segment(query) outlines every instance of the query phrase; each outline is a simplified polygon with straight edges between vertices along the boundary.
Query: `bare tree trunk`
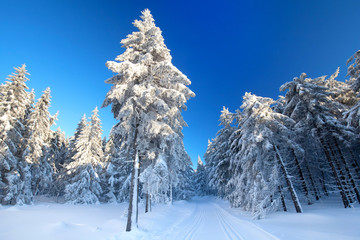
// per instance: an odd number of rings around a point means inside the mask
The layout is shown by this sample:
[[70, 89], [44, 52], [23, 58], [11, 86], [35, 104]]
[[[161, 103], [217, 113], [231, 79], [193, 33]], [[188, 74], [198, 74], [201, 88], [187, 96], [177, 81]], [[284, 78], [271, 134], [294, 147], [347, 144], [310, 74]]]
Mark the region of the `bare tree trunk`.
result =
[[274, 144], [274, 149], [278, 157], [278, 160], [280, 164], [280, 166], [284, 174], [288, 188], [290, 192], [293, 203], [297, 213], [301, 213], [303, 212], [298, 198], [296, 192], [290, 179], [290, 177], [285, 166], [285, 163], [284, 163], [279, 151], [277, 147]]

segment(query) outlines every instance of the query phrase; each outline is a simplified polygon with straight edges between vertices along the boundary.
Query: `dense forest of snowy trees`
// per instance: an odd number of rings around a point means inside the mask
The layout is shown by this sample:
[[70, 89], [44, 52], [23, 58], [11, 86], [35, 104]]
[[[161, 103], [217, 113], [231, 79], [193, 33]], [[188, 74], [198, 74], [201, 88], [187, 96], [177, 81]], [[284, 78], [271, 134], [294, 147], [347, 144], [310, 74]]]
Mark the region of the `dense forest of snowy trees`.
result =
[[358, 147], [360, 139], [360, 51], [356, 52], [348, 61], [347, 81], [337, 81], [339, 70], [329, 77], [309, 78], [304, 74], [282, 85], [279, 89], [286, 94], [277, 100], [245, 93], [241, 107], [233, 113], [224, 107], [220, 116], [220, 129], [213, 140], [209, 142], [204, 158], [206, 165], [199, 157], [196, 171], [192, 168], [191, 161], [184, 147], [182, 129], [187, 126], [181, 114], [186, 108], [186, 102], [195, 95], [188, 87], [191, 81], [172, 64], [170, 52], [149, 10], [143, 10], [141, 18], [133, 23], [138, 30], [120, 42], [126, 50], [114, 60], [105, 64], [115, 74], [105, 82], [112, 85], [101, 107], [111, 106], [111, 110], [118, 123], [112, 128], [108, 140], [102, 138], [101, 122], [96, 107], [90, 119], [83, 115], [73, 136], [67, 139], [59, 127], [56, 131], [51, 129], [57, 119], [58, 114], [50, 115], [49, 110], [51, 98], [49, 88], [44, 91], [42, 96], [35, 102], [35, 92], [29, 90], [26, 84], [28, 73], [25, 65], [18, 67], [0, 87], [0, 204], [33, 204], [35, 196], [44, 195], [57, 198], [72, 204], [88, 204], [129, 201], [127, 232], [137, 223], [138, 205], [139, 200], [143, 201], [146, 207], [145, 211], [150, 211], [152, 203], [171, 203], [175, 199], [188, 199], [195, 195], [215, 195], [230, 201], [231, 205], [252, 212], [254, 218], [260, 218], [272, 211], [287, 210], [291, 203], [297, 212], [302, 212], [302, 204], [310, 204], [331, 194], [337, 194], [345, 209], [360, 201], [360, 151]]
[[302, 212], [301, 204], [311, 204], [320, 199], [337, 193], [345, 208], [350, 207], [356, 202], [360, 202], [359, 192], [360, 188], [359, 128], [360, 66], [360, 50], [348, 60], [347, 82], [337, 80], [339, 69], [329, 77], [309, 78], [304, 74], [281, 86], [279, 90], [287, 93], [278, 100], [256, 96], [250, 93], [245, 93], [241, 107], [234, 113], [229, 112], [226, 108], [221, 112], [220, 121], [221, 128], [214, 139], [210, 141], [205, 156], [205, 178], [208, 183], [209, 191], [218, 196], [229, 200], [233, 207], [240, 207], [245, 210], [253, 213], [254, 218], [262, 218], [268, 211], [282, 210], [287, 211], [289, 202], [293, 204], [296, 212]]
[[0, 197], [1, 204], [32, 204], [35, 196], [42, 195], [64, 199], [67, 203], [78, 204], [91, 204], [103, 202], [116, 202], [129, 201], [128, 223], [127, 230], [131, 230], [131, 225], [137, 224], [138, 204], [139, 199], [143, 199], [146, 205], [146, 211], [151, 210], [151, 203], [172, 203], [173, 199], [188, 199], [194, 195], [195, 189], [193, 184], [195, 175], [190, 158], [184, 149], [182, 129], [186, 124], [182, 117], [181, 112], [186, 109], [186, 101], [196, 95], [187, 87], [192, 82], [171, 63], [170, 50], [166, 47], [160, 29], [155, 26], [154, 20], [149, 10], [143, 10], [141, 20], [134, 21], [134, 25], [139, 31], [131, 34], [121, 41], [126, 51], [115, 59], [119, 62], [110, 61], [105, 65], [116, 74], [105, 82], [113, 85], [106, 97], [102, 107], [111, 106], [114, 116], [119, 122], [112, 128], [109, 139], [102, 140], [102, 130], [97, 108], [95, 108], [89, 122], [84, 114], [72, 138], [67, 139], [61, 130], [53, 131], [51, 127], [57, 119], [57, 115], [51, 115], [48, 110], [50, 106], [50, 89], [46, 89], [40, 99], [35, 103], [34, 92], [30, 92], [25, 83], [28, 79], [25, 65], [15, 69], [15, 73], [9, 77], [9, 81], [1, 85], [0, 91], [0, 130], [1, 134]]

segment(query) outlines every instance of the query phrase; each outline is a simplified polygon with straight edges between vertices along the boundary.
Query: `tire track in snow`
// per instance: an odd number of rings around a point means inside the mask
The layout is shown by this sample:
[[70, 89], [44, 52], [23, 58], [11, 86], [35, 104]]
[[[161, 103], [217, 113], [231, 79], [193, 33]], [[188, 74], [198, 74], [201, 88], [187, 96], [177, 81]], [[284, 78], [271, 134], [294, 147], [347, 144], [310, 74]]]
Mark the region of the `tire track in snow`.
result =
[[224, 217], [221, 212], [222, 211], [217, 211], [217, 215], [218, 219], [223, 231], [224, 231], [227, 236], [227, 239], [230, 240], [245, 240], [237, 231], [233, 229], [227, 221], [225, 221]]
[[167, 240], [171, 239], [178, 240], [196, 240], [200, 239], [213, 240], [280, 240], [249, 221], [240, 218], [233, 215], [220, 206], [212, 199], [197, 199], [191, 202], [195, 205], [193, 212], [173, 225], [164, 233], [152, 239]]
[[192, 223], [190, 226], [190, 230], [186, 233], [182, 239], [187, 240], [193, 240], [196, 232], [197, 231], [199, 226], [202, 222], [203, 218], [203, 214], [202, 210], [199, 214], [199, 208], [197, 207], [195, 211], [195, 220], [189, 222], [193, 222]]
[[[243, 232], [247, 235], [249, 235], [245, 238], [244, 239], [244, 235], [237, 235], [239, 236], [241, 240], [251, 239], [262, 240], [262, 239], [267, 240], [279, 240], [278, 238], [254, 224], [248, 221], [242, 220], [234, 216], [228, 212], [216, 203], [212, 204], [218, 209], [219, 213], [222, 217], [221, 217], [227, 225], [229, 227], [234, 231], [238, 233], [240, 229], [244, 229], [248, 230]], [[237, 225], [236, 231], [235, 229], [233, 225], [233, 224]]]

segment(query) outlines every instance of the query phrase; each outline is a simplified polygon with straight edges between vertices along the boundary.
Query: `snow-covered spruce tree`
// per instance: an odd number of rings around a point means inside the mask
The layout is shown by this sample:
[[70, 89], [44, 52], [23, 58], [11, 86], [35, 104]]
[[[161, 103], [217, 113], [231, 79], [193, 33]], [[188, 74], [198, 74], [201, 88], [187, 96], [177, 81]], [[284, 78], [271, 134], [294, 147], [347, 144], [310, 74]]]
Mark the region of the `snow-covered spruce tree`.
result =
[[87, 124], [87, 121], [86, 114], [84, 114], [80, 121], [81, 122], [79, 122], [74, 134], [75, 135], [70, 138], [69, 146], [70, 152], [70, 158], [72, 158], [76, 153], [76, 149], [75, 144], [78, 140], [83, 129]]
[[[129, 194], [132, 164], [130, 161], [127, 161], [128, 157], [127, 154], [129, 154], [126, 142], [121, 139], [120, 136], [112, 131], [110, 134], [110, 137], [106, 145], [105, 150], [105, 179], [103, 187], [106, 202], [123, 202], [129, 199]], [[116, 129], [115, 127], [112, 129]]]
[[286, 185], [297, 212], [302, 212], [300, 203], [296, 193], [290, 176], [287, 169], [285, 159], [280, 149], [288, 150], [291, 143], [291, 131], [287, 126], [291, 125], [293, 121], [284, 115], [273, 112], [270, 105], [275, 103], [272, 99], [259, 97], [246, 92], [241, 108], [243, 109], [242, 118], [240, 122], [241, 128], [238, 133], [234, 132], [236, 138], [232, 137], [230, 167], [233, 171], [232, 176], [228, 184], [234, 190], [227, 196], [230, 201], [232, 206], [239, 207], [252, 212], [254, 218], [262, 218], [267, 212], [279, 209], [278, 204], [282, 195], [278, 190], [282, 185]]
[[[176, 159], [172, 154], [177, 151], [172, 144], [182, 142], [181, 130], [186, 124], [181, 115], [181, 111], [186, 109], [185, 102], [195, 94], [185, 86], [191, 83], [188, 78], [177, 69], [171, 62], [171, 55], [165, 44], [159, 28], [155, 26], [154, 20], [149, 10], [145, 9], [142, 13], [141, 20], [134, 21], [134, 25], [140, 31], [134, 32], [121, 41], [126, 51], [116, 58], [117, 62], [109, 61], [106, 65], [110, 70], [118, 74], [105, 82], [113, 85], [103, 104], [103, 108], [110, 104], [115, 118], [120, 121], [112, 130], [121, 135], [121, 139], [126, 142], [129, 154], [125, 154], [134, 161], [131, 180], [128, 220], [126, 230], [130, 232], [132, 224], [136, 226], [137, 213], [138, 189], [139, 184], [138, 177], [141, 170], [154, 164], [160, 155], [164, 157], [169, 171], [169, 185], [170, 193], [177, 182], [177, 175], [181, 168], [191, 164], [189, 158]], [[185, 150], [181, 149], [182, 153], [186, 154]]]
[[205, 167], [199, 155], [198, 158], [198, 163], [194, 178], [195, 178], [195, 187], [196, 195], [201, 196], [207, 195], [207, 187], [205, 171]]
[[9, 81], [2, 85], [0, 96], [0, 202], [3, 204], [17, 204], [32, 203], [33, 196], [30, 187], [30, 177], [31, 177], [28, 164], [21, 158], [23, 136], [25, 129], [25, 122], [33, 102], [33, 93], [27, 91], [28, 88], [25, 83], [29, 79], [25, 76], [28, 75], [25, 64], [20, 67], [15, 69], [15, 73], [7, 78]]
[[360, 100], [359, 102], [360, 94], [360, 50], [358, 50], [353, 56], [348, 59], [347, 64], [348, 65], [349, 65], [348, 69], [347, 74], [350, 78], [348, 82], [347, 82], [352, 89], [356, 92], [358, 97], [353, 105], [351, 109], [350, 109], [345, 113], [345, 117], [349, 126], [352, 126], [356, 128], [358, 133], [360, 132]]
[[206, 152], [204, 156], [206, 163], [206, 175], [209, 191], [212, 192], [221, 197], [224, 197], [228, 191], [227, 192], [226, 186], [230, 178], [230, 157], [229, 153], [230, 149], [229, 139], [236, 129], [234, 125], [236, 123], [238, 124], [241, 117], [241, 112], [234, 113], [230, 113], [227, 108], [223, 107], [219, 120], [222, 127], [217, 133], [216, 138], [211, 142], [209, 141], [208, 147]]
[[[335, 187], [339, 192], [345, 207], [348, 207], [354, 200], [359, 198], [359, 187], [354, 178], [354, 174], [352, 170], [349, 166], [356, 161], [353, 157], [349, 158], [351, 151], [351, 142], [357, 137], [351, 128], [346, 128], [342, 115], [343, 106], [338, 102], [334, 101], [331, 96], [333, 94], [322, 84], [324, 77], [315, 79], [306, 78], [306, 74], [302, 74], [300, 78], [296, 78], [291, 82], [286, 83], [280, 87], [281, 91], [288, 90], [285, 96], [286, 104], [283, 113], [293, 119], [296, 123], [295, 128], [298, 138], [297, 142], [304, 146], [305, 154], [308, 158], [304, 158], [302, 169], [306, 171], [310, 181], [308, 185], [312, 188], [311, 192], [318, 196], [321, 194], [327, 194], [330, 182], [335, 182]], [[307, 145], [316, 146], [323, 154], [307, 154], [310, 148], [306, 147], [304, 140], [308, 141], [310, 139], [313, 141]]]
[[53, 165], [50, 161], [51, 160], [48, 156], [49, 146], [50, 148], [50, 142], [53, 132], [50, 128], [55, 122], [57, 114], [53, 116], [49, 113], [50, 101], [50, 90], [48, 87], [35, 105], [34, 109], [30, 114], [29, 118], [26, 125], [27, 131], [24, 141], [25, 150], [23, 152], [23, 158], [30, 165], [32, 178], [31, 180], [32, 186], [32, 191], [34, 195], [49, 193], [53, 185], [53, 181], [52, 177], [54, 172]]
[[95, 108], [89, 124], [85, 125], [82, 129], [78, 139], [75, 143], [76, 153], [73, 157], [73, 161], [69, 163], [66, 167], [69, 181], [65, 188], [65, 199], [68, 203], [77, 204], [88, 204], [99, 203], [99, 199], [102, 192], [99, 175], [102, 172], [103, 158], [101, 134], [102, 132], [97, 108]]
[[349, 82], [352, 86], [352, 87], [355, 92], [359, 92], [360, 90], [360, 50], [358, 50], [355, 54], [348, 59], [347, 64], [348, 65], [349, 65], [347, 72], [347, 76], [351, 77]]
[[195, 173], [193, 167], [189, 165], [188, 165], [185, 170], [181, 170], [179, 176], [179, 182], [173, 191], [173, 196], [174, 200], [188, 200], [192, 197], [196, 195], [196, 191], [194, 181], [195, 177]]
[[53, 196], [59, 197], [64, 195], [65, 185], [65, 180], [64, 176], [66, 171], [65, 166], [69, 161], [70, 154], [69, 149], [69, 142], [67, 138], [66, 140], [65, 134], [59, 127], [53, 134], [50, 142], [50, 146], [47, 154], [48, 160], [52, 165], [53, 171], [53, 186], [49, 193], [52, 197]]

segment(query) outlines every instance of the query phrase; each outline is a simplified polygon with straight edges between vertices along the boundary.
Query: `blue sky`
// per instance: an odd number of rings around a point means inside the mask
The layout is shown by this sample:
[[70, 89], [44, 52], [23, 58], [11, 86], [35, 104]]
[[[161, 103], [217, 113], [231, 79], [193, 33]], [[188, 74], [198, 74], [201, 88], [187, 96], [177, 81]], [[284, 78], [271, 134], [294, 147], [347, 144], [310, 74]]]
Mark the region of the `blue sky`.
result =
[[[262, 96], [277, 98], [280, 85], [305, 72], [311, 77], [332, 74], [340, 66], [340, 80], [345, 79], [346, 61], [360, 46], [359, 16], [360, 2], [356, 0], [336, 1], [306, 0], [296, 1], [196, 1], [192, 0], [172, 1], [13, 1], [2, 0], [0, 4], [0, 75], [1, 83], [13, 71], [13, 67], [26, 63], [31, 76], [27, 86], [35, 89], [37, 99], [48, 86], [52, 89], [52, 114], [59, 110], [59, 119], [57, 123], [66, 133], [68, 137], [72, 135], [81, 117], [85, 112], [89, 116], [94, 108], [101, 105], [110, 86], [103, 82], [113, 74], [105, 66], [105, 61], [112, 60], [123, 51], [119, 42], [128, 34], [136, 30], [132, 25], [133, 20], [138, 19], [143, 9], [149, 8], [155, 18], [155, 22], [163, 32], [166, 44], [171, 51], [174, 65], [190, 78], [192, 82], [191, 89], [198, 95], [188, 102], [188, 111], [183, 113], [189, 127], [184, 130], [184, 145], [195, 164], [197, 160], [197, 155], [203, 156], [207, 146], [207, 140], [213, 138], [218, 130], [218, 118], [223, 105], [233, 111], [241, 105], [242, 97], [246, 91]], [[99, 111], [105, 136], [108, 134], [115, 121], [108, 107]]]

